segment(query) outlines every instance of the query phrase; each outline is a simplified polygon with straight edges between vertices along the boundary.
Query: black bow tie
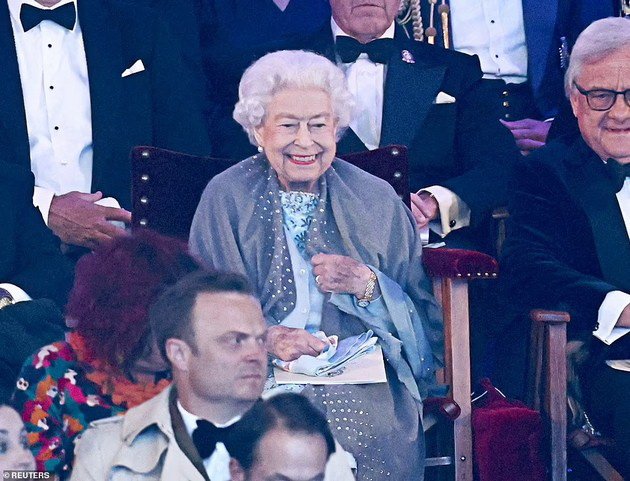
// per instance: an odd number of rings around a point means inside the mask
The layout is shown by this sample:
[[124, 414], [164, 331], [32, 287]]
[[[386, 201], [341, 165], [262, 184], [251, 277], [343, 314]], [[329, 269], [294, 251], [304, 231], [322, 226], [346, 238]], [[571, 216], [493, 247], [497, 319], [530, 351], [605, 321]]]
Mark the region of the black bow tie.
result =
[[350, 63], [355, 62], [361, 53], [366, 53], [372, 62], [377, 63], [386, 64], [389, 60], [395, 47], [393, 39], [387, 38], [379, 39], [363, 44], [351, 37], [345, 36], [336, 36], [336, 49], [340, 58], [343, 63]]
[[192, 434], [192, 440], [198, 451], [201, 458], [206, 459], [212, 455], [218, 442], [225, 442], [231, 430], [237, 423], [231, 425], [223, 428], [219, 428], [210, 422], [199, 418], [197, 421], [197, 427]]
[[608, 174], [614, 182], [615, 188], [617, 192], [621, 190], [625, 181], [626, 177], [630, 177], [630, 163], [622, 164], [611, 158], [606, 161], [606, 169]]
[[51, 10], [47, 9], [41, 9], [28, 4], [21, 4], [20, 19], [25, 32], [40, 24], [43, 20], [50, 20], [69, 30], [74, 28], [76, 17], [76, 12], [74, 4], [72, 2]]

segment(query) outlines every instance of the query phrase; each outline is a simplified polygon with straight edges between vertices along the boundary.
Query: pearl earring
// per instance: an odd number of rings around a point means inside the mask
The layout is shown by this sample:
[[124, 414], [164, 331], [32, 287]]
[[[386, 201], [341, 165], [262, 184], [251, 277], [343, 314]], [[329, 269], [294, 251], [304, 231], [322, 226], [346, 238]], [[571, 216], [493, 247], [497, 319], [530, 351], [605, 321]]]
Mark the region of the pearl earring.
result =
[[263, 147], [259, 145], [257, 148], [258, 152], [261, 153], [262, 153], [264, 149], [263, 148]]

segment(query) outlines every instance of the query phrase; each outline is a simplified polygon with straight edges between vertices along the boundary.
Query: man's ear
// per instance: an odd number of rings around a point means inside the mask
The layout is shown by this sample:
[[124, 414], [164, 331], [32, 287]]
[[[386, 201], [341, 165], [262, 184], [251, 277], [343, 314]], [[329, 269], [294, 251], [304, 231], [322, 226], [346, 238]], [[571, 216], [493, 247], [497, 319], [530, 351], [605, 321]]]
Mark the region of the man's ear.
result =
[[246, 477], [245, 478], [245, 473], [239, 462], [235, 458], [231, 458], [230, 461], [229, 466], [231, 481], [245, 481]]
[[173, 367], [181, 371], [188, 371], [191, 360], [192, 352], [189, 345], [183, 340], [175, 338], [168, 338], [165, 343], [165, 349], [167, 357]]

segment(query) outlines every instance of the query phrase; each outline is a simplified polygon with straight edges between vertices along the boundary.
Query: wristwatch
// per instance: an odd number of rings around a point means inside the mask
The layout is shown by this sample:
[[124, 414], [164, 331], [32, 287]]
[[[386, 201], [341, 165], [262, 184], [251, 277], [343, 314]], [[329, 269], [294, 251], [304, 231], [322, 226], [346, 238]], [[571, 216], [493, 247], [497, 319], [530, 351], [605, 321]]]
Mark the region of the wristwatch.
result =
[[370, 303], [373, 299], [374, 292], [376, 287], [377, 280], [377, 276], [374, 272], [370, 270], [370, 276], [365, 289], [363, 296], [357, 300], [357, 305], [364, 308], [369, 306]]
[[0, 309], [13, 304], [15, 302], [13, 297], [8, 290], [4, 289], [5, 288], [0, 288]]

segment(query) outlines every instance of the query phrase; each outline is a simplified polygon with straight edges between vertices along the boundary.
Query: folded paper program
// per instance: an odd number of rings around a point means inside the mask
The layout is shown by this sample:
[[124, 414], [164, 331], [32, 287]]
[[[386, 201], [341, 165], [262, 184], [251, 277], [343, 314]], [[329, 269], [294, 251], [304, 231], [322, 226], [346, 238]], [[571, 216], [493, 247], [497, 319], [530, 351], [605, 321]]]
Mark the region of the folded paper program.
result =
[[374, 335], [371, 329], [359, 335], [350, 337], [339, 341], [337, 336], [328, 336], [322, 331], [313, 334], [327, 344], [323, 351], [317, 356], [302, 355], [297, 359], [289, 362], [278, 359], [273, 359], [273, 365], [283, 370], [294, 373], [304, 374], [310, 376], [324, 376], [330, 371], [340, 367], [346, 363], [363, 355], [373, 350], [378, 338]]

